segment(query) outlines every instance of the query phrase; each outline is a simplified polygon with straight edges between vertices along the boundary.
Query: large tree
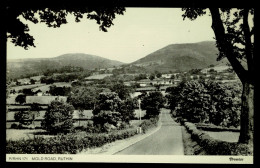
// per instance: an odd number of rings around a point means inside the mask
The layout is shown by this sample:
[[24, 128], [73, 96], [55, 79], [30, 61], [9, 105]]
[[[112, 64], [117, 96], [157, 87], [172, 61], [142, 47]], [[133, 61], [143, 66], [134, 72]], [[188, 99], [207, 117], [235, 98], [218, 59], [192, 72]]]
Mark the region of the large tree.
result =
[[253, 137], [253, 133], [254, 125], [253, 121], [254, 115], [254, 105], [255, 69], [255, 63], [254, 34], [255, 30], [254, 25], [254, 9], [248, 8], [237, 9], [231, 8], [208, 8], [210, 9], [202, 8], [184, 8], [182, 9], [185, 13], [183, 14], [184, 20], [186, 17], [194, 21], [198, 16], [206, 15], [206, 11], [209, 10], [212, 20], [212, 28], [215, 34], [216, 44], [219, 50], [218, 60], [226, 57], [235, 72], [239, 78], [243, 85], [242, 97], [241, 120], [241, 128], [239, 140], [240, 143], [252, 143]]

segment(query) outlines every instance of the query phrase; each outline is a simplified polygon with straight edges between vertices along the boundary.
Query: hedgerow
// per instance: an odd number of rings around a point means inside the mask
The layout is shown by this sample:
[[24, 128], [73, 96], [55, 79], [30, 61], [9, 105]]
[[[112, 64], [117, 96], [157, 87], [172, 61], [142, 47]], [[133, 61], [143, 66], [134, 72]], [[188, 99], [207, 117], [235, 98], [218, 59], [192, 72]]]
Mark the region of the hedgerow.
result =
[[143, 121], [140, 125], [140, 127], [141, 127], [143, 132], [146, 133], [147, 130], [153, 127], [157, 126], [159, 118], [157, 115], [156, 117], [152, 118], [151, 118], [148, 120]]
[[6, 147], [6, 153], [19, 154], [75, 154], [87, 148], [99, 147], [107, 143], [113, 142], [113, 141], [127, 138], [137, 134], [136, 128], [130, 128], [125, 130], [120, 130], [114, 131], [108, 134], [102, 133], [84, 134], [80, 134], [70, 133], [66, 135], [60, 135], [53, 137], [48, 138], [38, 137], [26, 140], [24, 139], [16, 141], [8, 140]]
[[252, 152], [246, 144], [242, 144], [235, 142], [227, 142], [219, 140], [212, 138], [207, 134], [200, 131], [199, 131], [193, 123], [185, 122], [185, 124], [184, 124], [189, 133], [191, 133], [191, 138], [195, 141], [205, 150], [208, 155], [252, 155]]

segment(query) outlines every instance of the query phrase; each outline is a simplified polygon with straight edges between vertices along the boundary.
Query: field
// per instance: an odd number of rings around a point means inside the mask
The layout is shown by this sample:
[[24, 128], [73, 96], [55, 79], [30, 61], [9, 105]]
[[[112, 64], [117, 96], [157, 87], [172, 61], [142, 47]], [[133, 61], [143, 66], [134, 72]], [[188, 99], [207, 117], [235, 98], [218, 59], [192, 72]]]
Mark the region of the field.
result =
[[43, 130], [36, 130], [24, 129], [20, 130], [14, 129], [7, 129], [6, 132], [6, 140], [13, 140], [26, 139], [33, 138], [35, 136], [44, 136], [44, 138], [50, 137], [54, 137], [55, 136], [47, 135], [36, 135], [39, 134], [46, 132]]
[[33, 85], [29, 85], [15, 86], [10, 88], [10, 89], [14, 89], [16, 92], [23, 89], [31, 89], [35, 88], [46, 85], [44, 84], [31, 84]]
[[67, 87], [71, 87], [71, 83], [63, 82], [59, 82], [55, 83], [46, 85], [45, 84], [42, 86], [36, 87], [32, 89], [33, 92], [37, 92], [35, 91], [40, 90], [44, 93], [47, 91], [49, 91], [50, 88], [48, 88], [52, 85], [56, 85], [56, 87], [65, 87], [63, 86]]
[[219, 132], [205, 131], [201, 131], [206, 133], [210, 136], [215, 139], [216, 139], [228, 142], [238, 142], [239, 137], [240, 133], [238, 132], [223, 131]]
[[84, 79], [89, 80], [96, 80], [105, 79], [103, 78], [113, 75], [111, 74], [101, 74], [97, 75], [93, 75], [86, 78]]

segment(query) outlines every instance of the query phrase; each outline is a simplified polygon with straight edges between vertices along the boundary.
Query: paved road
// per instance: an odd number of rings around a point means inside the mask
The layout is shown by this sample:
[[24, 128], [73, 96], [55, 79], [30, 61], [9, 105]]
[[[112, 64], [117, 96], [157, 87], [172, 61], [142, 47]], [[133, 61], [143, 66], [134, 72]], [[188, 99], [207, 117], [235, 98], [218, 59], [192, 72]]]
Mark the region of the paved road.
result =
[[138, 142], [119, 152], [115, 154], [117, 155], [184, 155], [183, 148], [182, 135], [181, 128], [171, 117], [169, 113], [170, 111], [166, 109], [162, 109], [161, 112], [161, 119], [162, 125], [160, 129], [156, 132], [148, 137]]

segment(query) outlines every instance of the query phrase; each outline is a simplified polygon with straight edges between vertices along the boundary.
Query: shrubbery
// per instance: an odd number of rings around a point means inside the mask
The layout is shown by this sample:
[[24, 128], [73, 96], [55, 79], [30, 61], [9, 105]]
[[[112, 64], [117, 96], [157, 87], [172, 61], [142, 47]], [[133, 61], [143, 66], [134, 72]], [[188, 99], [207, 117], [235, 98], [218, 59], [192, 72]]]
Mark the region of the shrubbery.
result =
[[69, 133], [71, 134], [57, 136], [48, 138], [37, 137], [33, 139], [13, 141], [11, 140], [7, 141], [6, 149], [6, 153], [13, 154], [75, 154], [85, 149], [95, 147], [99, 147], [107, 143], [113, 142], [113, 141], [127, 138], [137, 134], [136, 128], [130, 128], [123, 130], [118, 130], [108, 133], [109, 134], [103, 133], [83, 134], [75, 134]]
[[157, 126], [159, 118], [157, 115], [156, 117], [152, 118], [151, 118], [148, 120], [144, 120], [140, 125], [140, 126], [142, 129], [143, 133], [146, 133], [147, 130], [153, 127]]
[[234, 142], [227, 142], [215, 139], [210, 137], [209, 135], [198, 130], [194, 124], [187, 122], [185, 122], [185, 126], [187, 129], [190, 134], [191, 132], [191, 138], [197, 142], [206, 152], [207, 154], [212, 155], [252, 155], [252, 151], [250, 151], [249, 147], [245, 144], [241, 144]]

